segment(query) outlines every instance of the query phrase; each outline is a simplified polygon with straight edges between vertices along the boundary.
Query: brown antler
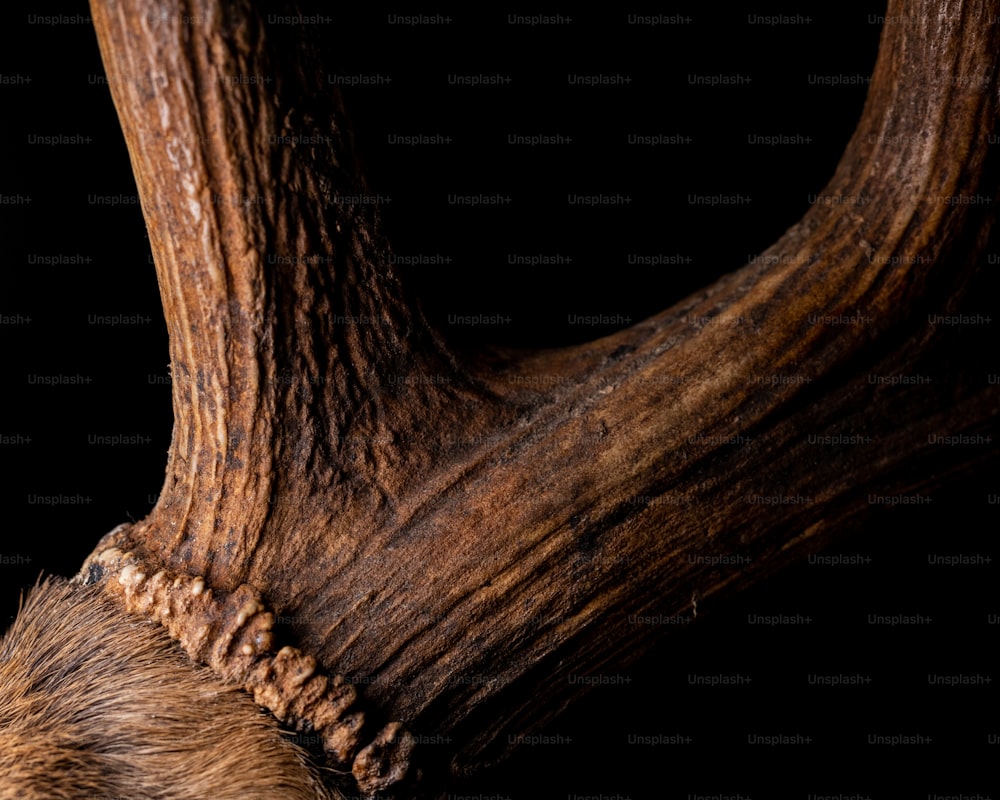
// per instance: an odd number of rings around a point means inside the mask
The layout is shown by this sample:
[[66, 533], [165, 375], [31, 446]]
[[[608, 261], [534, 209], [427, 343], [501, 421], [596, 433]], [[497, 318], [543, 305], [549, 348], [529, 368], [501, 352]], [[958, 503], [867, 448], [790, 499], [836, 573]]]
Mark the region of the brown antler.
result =
[[[997, 405], [997, 391], [978, 379], [956, 374], [947, 393], [892, 379], [944, 364], [945, 325], [926, 324], [929, 312], [948, 315], [977, 275], [993, 216], [987, 201], [996, 194], [988, 138], [995, 129], [997, 26], [975, 24], [996, 3], [919, 3], [908, 25], [886, 26], [864, 116], [823, 196], [864, 196], [866, 205], [817, 204], [758, 260], [651, 319], [588, 345], [502, 358], [459, 355], [429, 326], [392, 267], [371, 194], [356, 172], [339, 95], [320, 83], [319, 50], [307, 41], [290, 51], [249, 3], [94, 3], [93, 16], [147, 219], [169, 329], [176, 422], [165, 486], [154, 511], [114, 539], [152, 573], [160, 569], [199, 577], [222, 592], [249, 583], [291, 624], [295, 638], [329, 671], [363, 677], [368, 697], [390, 718], [456, 739], [453, 770], [495, 756], [560, 710], [579, 690], [565, 678], [613, 660], [628, 661], [654, 641], [655, 627], [626, 623], [631, 614], [693, 615], [706, 597], [749, 581], [818, 546], [870, 508], [865, 493], [927, 487], [984, 458], [979, 450], [946, 454], [928, 442], [934, 434], [963, 435], [983, 430]], [[814, 457], [807, 436], [832, 442], [824, 459]], [[931, 456], [940, 465], [931, 477], [920, 466]], [[852, 436], [871, 440], [864, 450], [849, 445]]]

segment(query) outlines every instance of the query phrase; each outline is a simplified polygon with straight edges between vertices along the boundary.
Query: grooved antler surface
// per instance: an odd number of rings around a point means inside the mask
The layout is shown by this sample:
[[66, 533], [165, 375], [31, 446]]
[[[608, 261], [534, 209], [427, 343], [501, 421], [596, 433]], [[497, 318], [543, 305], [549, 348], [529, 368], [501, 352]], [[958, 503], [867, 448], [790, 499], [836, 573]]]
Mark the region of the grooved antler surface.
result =
[[[204, 576], [206, 586], [226, 592], [250, 583], [276, 612], [293, 618], [304, 649], [331, 671], [362, 676], [381, 709], [414, 729], [454, 736], [453, 770], [502, 755], [518, 737], [557, 713], [578, 691], [566, 677], [637, 656], [656, 636], [649, 627], [625, 624], [629, 614], [681, 614], [818, 546], [866, 512], [868, 488], [901, 491], [933, 485], [981, 457], [929, 448], [928, 433], [982, 431], [997, 407], [997, 388], [957, 374], [946, 393], [868, 383], [868, 374], [908, 374], [945, 361], [947, 333], [920, 325], [927, 313], [959, 301], [979, 269], [993, 211], [948, 199], [996, 192], [996, 166], [987, 141], [996, 128], [995, 58], [1000, 26], [977, 24], [996, 2], [918, 3], [904, 9], [918, 22], [886, 27], [863, 118], [824, 194], [869, 197], [867, 208], [817, 204], [759, 260], [637, 326], [588, 345], [495, 360], [454, 354], [425, 321], [391, 266], [374, 207], [352, 200], [365, 190], [353, 164], [338, 94], [320, 84], [317, 47], [305, 40], [294, 49], [248, 4], [150, 2], [92, 4], [103, 55], [142, 197], [170, 334], [176, 424], [164, 489], [151, 515], [121, 532], [123, 548], [168, 571]], [[820, 463], [806, 447], [804, 431], [831, 437], [878, 433], [871, 448], [834, 447]], [[811, 324], [811, 319], [863, 314], [873, 322], [863, 328]], [[266, 198], [237, 212], [210, 201], [213, 195]], [[279, 149], [272, 142], [292, 130], [321, 144]], [[535, 374], [560, 377], [550, 392], [511, 379]], [[232, 75], [273, 75], [250, 93]], [[336, 320], [362, 313], [383, 323], [347, 326]], [[712, 567], [736, 552], [754, 567]], [[197, 15], [203, 25], [183, 26], [183, 13]]]

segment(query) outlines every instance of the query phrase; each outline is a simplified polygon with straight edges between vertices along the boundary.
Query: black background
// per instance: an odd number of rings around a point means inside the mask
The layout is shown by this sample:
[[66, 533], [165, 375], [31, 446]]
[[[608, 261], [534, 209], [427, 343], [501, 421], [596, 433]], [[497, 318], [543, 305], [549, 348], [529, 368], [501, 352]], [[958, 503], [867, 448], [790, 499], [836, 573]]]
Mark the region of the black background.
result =
[[[451, 262], [401, 267], [420, 290], [432, 319], [461, 342], [548, 346], [587, 341], [615, 328], [569, 324], [573, 315], [604, 314], [639, 321], [752, 258], [798, 219], [825, 185], [861, 112], [867, 85], [824, 86], [809, 77], [871, 74], [885, 5], [827, 3], [798, 25], [750, 25], [749, 16], [781, 13], [773, 6], [723, 13], [692, 4], [662, 11], [690, 21], [656, 26], [628, 24], [629, 8], [580, 13], [561, 26], [508, 24], [523, 9], [460, 12], [441, 25], [390, 26], [385, 10], [330, 12], [331, 75], [389, 75], [391, 83], [344, 90], [372, 190], [392, 199], [381, 210], [397, 254], [446, 256]], [[997, 494], [995, 475], [982, 474], [936, 493], [927, 507], [875, 508], [863, 529], [850, 532], [826, 555], [861, 555], [868, 563], [846, 566], [803, 563], [733, 600], [702, 608], [694, 623], [670, 628], [658, 649], [599, 688], [542, 734], [563, 742], [523, 747], [511, 760], [453, 789], [453, 796], [686, 798], [691, 795], [755, 798], [826, 796], [893, 798], [994, 792], [998, 726], [995, 647], [1000, 623], [995, 564], [947, 567], [928, 564], [929, 554], [996, 556]], [[0, 539], [0, 601], [5, 622], [16, 612], [19, 593], [43, 571], [71, 575], [104, 531], [149, 512], [162, 482], [171, 422], [167, 341], [139, 206], [96, 206], [92, 195], [134, 195], [135, 187], [84, 3], [8, 12], [2, 61], [3, 155], [0, 195], [30, 199], [0, 205], [4, 266], [0, 288], [0, 346], [4, 355], [0, 498], [8, 512]], [[508, 205], [470, 209], [448, 204], [449, 193], [510, 195]], [[565, 198], [572, 193], [622, 195], [633, 199], [619, 206], [571, 207]], [[449, 84], [450, 74], [509, 75], [511, 83], [473, 88]], [[868, 744], [869, 734], [923, 734], [931, 743], [893, 747]], [[867, 675], [871, 683], [840, 687], [809, 685], [809, 674]], [[749, 196], [749, 204], [711, 208], [689, 204], [689, 194]], [[749, 684], [711, 688], [689, 684], [689, 675], [749, 675]], [[868, 614], [922, 614], [932, 622], [894, 627], [868, 624]], [[928, 674], [989, 676], [989, 684], [954, 687], [929, 685]], [[769, 627], [749, 624], [752, 614], [802, 614], [810, 623]], [[808, 735], [809, 745], [751, 746], [748, 735]], [[623, 86], [571, 86], [569, 74], [628, 76]], [[808, 145], [751, 146], [749, 135], [808, 135]], [[629, 134], [689, 136], [691, 142], [651, 147], [627, 143]], [[690, 84], [690, 75], [743, 75], [749, 84], [711, 87]], [[569, 136], [566, 145], [509, 145], [508, 134]], [[390, 135], [450, 136], [447, 145], [390, 145]], [[511, 254], [561, 256], [569, 263], [526, 266], [509, 264]], [[449, 315], [501, 315], [503, 324], [460, 327]], [[90, 143], [46, 146], [31, 137], [62, 134], [90, 137]], [[680, 256], [680, 263], [629, 265], [629, 254]], [[108, 433], [136, 436], [140, 443], [114, 447], [90, 443]], [[33, 376], [80, 376], [78, 385], [41, 386]], [[635, 736], [690, 737], [684, 744], [638, 744]], [[137, 316], [136, 324], [107, 326], [92, 321], [113, 314]], [[39, 16], [80, 14], [78, 23], [41, 24]], [[38, 256], [80, 255], [80, 263], [44, 264]], [[55, 495], [75, 501], [51, 506], [38, 500]]]

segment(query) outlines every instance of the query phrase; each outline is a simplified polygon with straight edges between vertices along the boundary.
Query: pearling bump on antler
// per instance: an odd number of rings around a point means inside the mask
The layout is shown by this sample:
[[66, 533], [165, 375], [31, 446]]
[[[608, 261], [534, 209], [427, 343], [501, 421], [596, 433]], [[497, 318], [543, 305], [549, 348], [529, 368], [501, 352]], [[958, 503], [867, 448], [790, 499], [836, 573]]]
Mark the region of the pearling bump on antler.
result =
[[398, 722], [389, 723], [365, 744], [366, 720], [356, 688], [339, 675], [328, 676], [318, 669], [315, 658], [287, 644], [275, 652], [274, 617], [257, 590], [244, 583], [230, 593], [207, 588], [203, 577], [176, 575], [162, 569], [150, 576], [135, 553], [119, 549], [114, 543], [123, 541], [129, 526], [120, 526], [103, 539], [102, 545], [84, 564], [75, 580], [86, 585], [101, 584], [106, 595], [120, 602], [126, 612], [160, 623], [195, 662], [209, 666], [220, 678], [251, 693], [255, 701], [291, 729], [321, 735], [324, 749], [334, 768], [350, 770], [361, 792], [372, 794], [384, 792], [412, 776], [410, 760], [416, 739]]

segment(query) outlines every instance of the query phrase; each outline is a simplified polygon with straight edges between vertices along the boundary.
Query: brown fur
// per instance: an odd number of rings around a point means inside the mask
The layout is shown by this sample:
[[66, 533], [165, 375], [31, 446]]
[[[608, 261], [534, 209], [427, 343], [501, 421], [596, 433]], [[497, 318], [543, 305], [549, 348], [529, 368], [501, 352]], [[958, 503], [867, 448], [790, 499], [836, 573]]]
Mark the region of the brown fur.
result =
[[273, 719], [261, 712], [244, 692], [225, 686], [208, 670], [192, 663], [156, 624], [127, 617], [96, 590], [49, 578], [30, 593], [16, 620], [0, 643], [0, 800], [252, 800], [330, 800], [335, 796], [323, 788], [304, 751], [287, 739]]

